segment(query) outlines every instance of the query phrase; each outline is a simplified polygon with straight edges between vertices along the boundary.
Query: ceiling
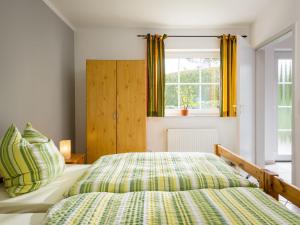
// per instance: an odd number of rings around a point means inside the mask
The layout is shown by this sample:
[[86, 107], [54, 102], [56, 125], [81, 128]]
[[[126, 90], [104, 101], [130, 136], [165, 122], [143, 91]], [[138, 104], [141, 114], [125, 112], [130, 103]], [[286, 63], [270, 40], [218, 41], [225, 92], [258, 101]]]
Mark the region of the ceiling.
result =
[[269, 4], [276, 0], [147, 0], [58, 0], [46, 0], [59, 12], [76, 28], [83, 27], [88, 27], [103, 26], [147, 28], [184, 28], [232, 26], [240, 26], [248, 24], [254, 21], [257, 15]]

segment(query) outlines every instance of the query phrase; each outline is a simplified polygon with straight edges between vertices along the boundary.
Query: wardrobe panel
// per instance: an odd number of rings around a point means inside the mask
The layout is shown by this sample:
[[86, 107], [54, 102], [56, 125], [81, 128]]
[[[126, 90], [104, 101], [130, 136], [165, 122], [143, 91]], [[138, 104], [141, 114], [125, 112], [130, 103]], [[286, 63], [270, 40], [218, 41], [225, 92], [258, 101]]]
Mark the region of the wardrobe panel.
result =
[[116, 145], [116, 76], [116, 61], [96, 60], [87, 60], [86, 67], [86, 84], [87, 94], [86, 92], [87, 108], [87, 162], [91, 163], [98, 159], [101, 156], [109, 154], [115, 154], [117, 146]]
[[117, 111], [118, 115], [117, 130], [117, 153], [134, 152], [138, 152], [145, 151], [146, 147], [146, 85], [145, 64], [144, 60], [121, 60], [117, 62]]

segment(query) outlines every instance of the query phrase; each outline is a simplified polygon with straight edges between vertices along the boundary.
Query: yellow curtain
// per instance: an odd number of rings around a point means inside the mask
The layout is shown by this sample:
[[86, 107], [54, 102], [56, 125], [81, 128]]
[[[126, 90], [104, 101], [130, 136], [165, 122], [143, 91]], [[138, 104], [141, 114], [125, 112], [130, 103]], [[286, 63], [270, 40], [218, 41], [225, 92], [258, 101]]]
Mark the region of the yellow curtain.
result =
[[164, 117], [165, 111], [165, 59], [164, 40], [167, 36], [165, 34], [161, 36], [162, 35], [155, 35], [147, 34], [147, 117]]
[[236, 117], [236, 97], [237, 67], [237, 40], [236, 36], [232, 35], [222, 35], [220, 38], [220, 42], [221, 76], [221, 84], [220, 117]]

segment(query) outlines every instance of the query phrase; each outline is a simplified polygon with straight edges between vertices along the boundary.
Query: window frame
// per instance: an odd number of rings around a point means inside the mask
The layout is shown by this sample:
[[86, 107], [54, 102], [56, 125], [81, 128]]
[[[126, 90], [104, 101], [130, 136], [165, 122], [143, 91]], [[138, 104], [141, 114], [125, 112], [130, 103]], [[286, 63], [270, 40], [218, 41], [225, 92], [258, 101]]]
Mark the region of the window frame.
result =
[[[220, 50], [218, 49], [166, 49], [165, 52], [165, 58], [168, 59], [189, 58], [215, 58], [220, 59]], [[188, 116], [209, 116], [218, 117], [220, 113], [219, 114], [219, 109], [189, 109], [189, 113]], [[187, 85], [198, 85], [199, 87], [199, 92], [201, 96], [201, 90], [202, 86], [207, 85], [219, 85], [219, 94], [220, 92], [220, 81], [217, 83], [202, 83], [200, 78], [199, 83], [180, 83], [180, 78], [179, 67], [178, 70], [178, 81], [173, 83], [165, 83], [165, 87], [173, 85], [177, 85], [177, 87]], [[165, 115], [166, 117], [173, 116], [180, 116], [180, 112], [181, 110], [180, 108], [176, 109], [167, 109], [165, 105]], [[220, 96], [219, 98], [219, 106], [220, 104]], [[199, 79], [201, 75], [199, 72]], [[178, 96], [180, 96], [179, 93]]]

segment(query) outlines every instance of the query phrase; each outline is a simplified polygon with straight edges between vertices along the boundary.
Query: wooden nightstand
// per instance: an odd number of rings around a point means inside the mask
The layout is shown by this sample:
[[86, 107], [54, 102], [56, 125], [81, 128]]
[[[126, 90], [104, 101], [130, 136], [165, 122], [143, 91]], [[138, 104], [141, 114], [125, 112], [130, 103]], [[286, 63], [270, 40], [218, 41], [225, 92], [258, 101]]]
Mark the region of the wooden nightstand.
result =
[[68, 164], [85, 164], [85, 162], [86, 154], [82, 153], [73, 153], [72, 152], [71, 157], [70, 159], [65, 159], [65, 163]]

